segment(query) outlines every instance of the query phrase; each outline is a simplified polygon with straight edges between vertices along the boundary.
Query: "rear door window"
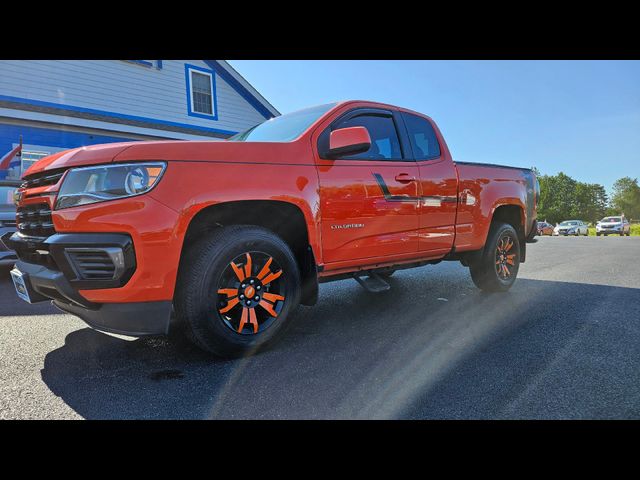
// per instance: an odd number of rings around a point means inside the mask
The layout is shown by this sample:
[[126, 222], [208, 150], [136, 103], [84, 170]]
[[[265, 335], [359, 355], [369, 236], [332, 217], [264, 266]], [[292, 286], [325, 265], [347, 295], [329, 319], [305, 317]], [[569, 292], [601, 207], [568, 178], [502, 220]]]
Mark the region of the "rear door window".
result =
[[430, 122], [426, 119], [422, 117], [404, 112], [401, 113], [408, 131], [409, 139], [413, 152], [415, 160], [425, 160], [438, 158], [441, 153], [439, 144], [434, 130]]

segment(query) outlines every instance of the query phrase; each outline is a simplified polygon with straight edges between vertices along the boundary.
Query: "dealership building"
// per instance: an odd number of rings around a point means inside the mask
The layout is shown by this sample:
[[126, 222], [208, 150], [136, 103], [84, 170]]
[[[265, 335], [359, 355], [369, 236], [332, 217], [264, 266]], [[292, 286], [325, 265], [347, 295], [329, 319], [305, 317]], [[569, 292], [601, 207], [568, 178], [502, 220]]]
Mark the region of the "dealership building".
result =
[[101, 143], [143, 140], [221, 140], [278, 115], [278, 111], [237, 72], [224, 60], [0, 60], [0, 158], [18, 146], [22, 136], [22, 155], [11, 162], [8, 172], [2, 172], [5, 178], [17, 178], [30, 164], [47, 155], [66, 149]]

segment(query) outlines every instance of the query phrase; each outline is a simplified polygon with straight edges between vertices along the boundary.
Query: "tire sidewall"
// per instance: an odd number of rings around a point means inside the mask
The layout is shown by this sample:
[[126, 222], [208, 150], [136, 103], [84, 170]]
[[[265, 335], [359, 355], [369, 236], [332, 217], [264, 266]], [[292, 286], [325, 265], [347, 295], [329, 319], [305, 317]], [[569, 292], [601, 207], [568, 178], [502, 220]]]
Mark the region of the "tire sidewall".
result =
[[[490, 292], [505, 292], [512, 286], [516, 279], [519, 270], [520, 260], [520, 243], [515, 229], [509, 224], [501, 223], [493, 226], [489, 233], [483, 254], [479, 263], [471, 266], [471, 273], [474, 283], [483, 290]], [[499, 241], [504, 235], [509, 235], [514, 242], [514, 246], [511, 251], [516, 254], [510, 277], [506, 280], [502, 279], [498, 274], [495, 267], [495, 256]]]
[[[520, 262], [520, 245], [517, 233], [511, 225], [506, 224], [502, 224], [495, 232], [490, 250], [487, 251], [487, 260], [490, 264], [492, 268], [490, 270], [494, 275], [499, 285], [501, 286], [500, 290], [508, 290], [513, 284], [518, 274]], [[514, 265], [511, 269], [511, 274], [506, 281], [500, 277], [496, 271], [495, 264], [495, 255], [500, 239], [508, 234], [514, 243], [512, 251], [515, 255], [514, 260]]]
[[[300, 293], [300, 279], [298, 267], [294, 257], [287, 245], [272, 233], [259, 227], [245, 227], [238, 236], [231, 241], [220, 241], [218, 245], [206, 250], [204, 262], [206, 266], [193, 274], [201, 278], [196, 290], [184, 293], [189, 299], [188, 303], [192, 306], [189, 316], [192, 332], [198, 342], [205, 345], [207, 349], [224, 356], [253, 353], [269, 344], [284, 331], [292, 312], [299, 303]], [[271, 255], [283, 271], [282, 277], [286, 293], [284, 305], [277, 318], [267, 329], [256, 334], [240, 334], [231, 329], [220, 317], [217, 311], [217, 292], [221, 275], [234, 258], [251, 251], [259, 251]], [[190, 284], [198, 281], [192, 277]]]

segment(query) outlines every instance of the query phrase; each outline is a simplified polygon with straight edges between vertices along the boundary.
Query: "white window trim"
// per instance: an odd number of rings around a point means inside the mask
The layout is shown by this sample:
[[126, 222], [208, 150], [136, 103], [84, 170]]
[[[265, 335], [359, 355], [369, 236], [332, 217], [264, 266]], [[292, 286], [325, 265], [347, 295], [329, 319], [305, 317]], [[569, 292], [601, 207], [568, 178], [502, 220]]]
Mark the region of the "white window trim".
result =
[[[191, 112], [196, 114], [205, 116], [209, 116], [213, 118], [216, 116], [215, 107], [213, 85], [214, 80], [212, 74], [204, 71], [198, 70], [188, 67], [189, 75], [190, 101]], [[194, 107], [194, 90], [193, 73], [209, 76], [210, 82], [211, 108], [212, 114], [196, 111]]]

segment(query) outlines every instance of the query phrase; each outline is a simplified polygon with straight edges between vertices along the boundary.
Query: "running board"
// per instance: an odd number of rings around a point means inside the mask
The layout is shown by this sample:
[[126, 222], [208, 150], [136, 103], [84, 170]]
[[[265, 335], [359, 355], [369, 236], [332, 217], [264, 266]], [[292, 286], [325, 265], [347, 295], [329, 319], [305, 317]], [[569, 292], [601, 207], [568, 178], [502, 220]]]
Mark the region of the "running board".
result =
[[390, 290], [391, 286], [384, 279], [374, 272], [370, 272], [368, 277], [363, 278], [359, 275], [355, 274], [353, 277], [364, 289], [371, 293], [379, 293]]

